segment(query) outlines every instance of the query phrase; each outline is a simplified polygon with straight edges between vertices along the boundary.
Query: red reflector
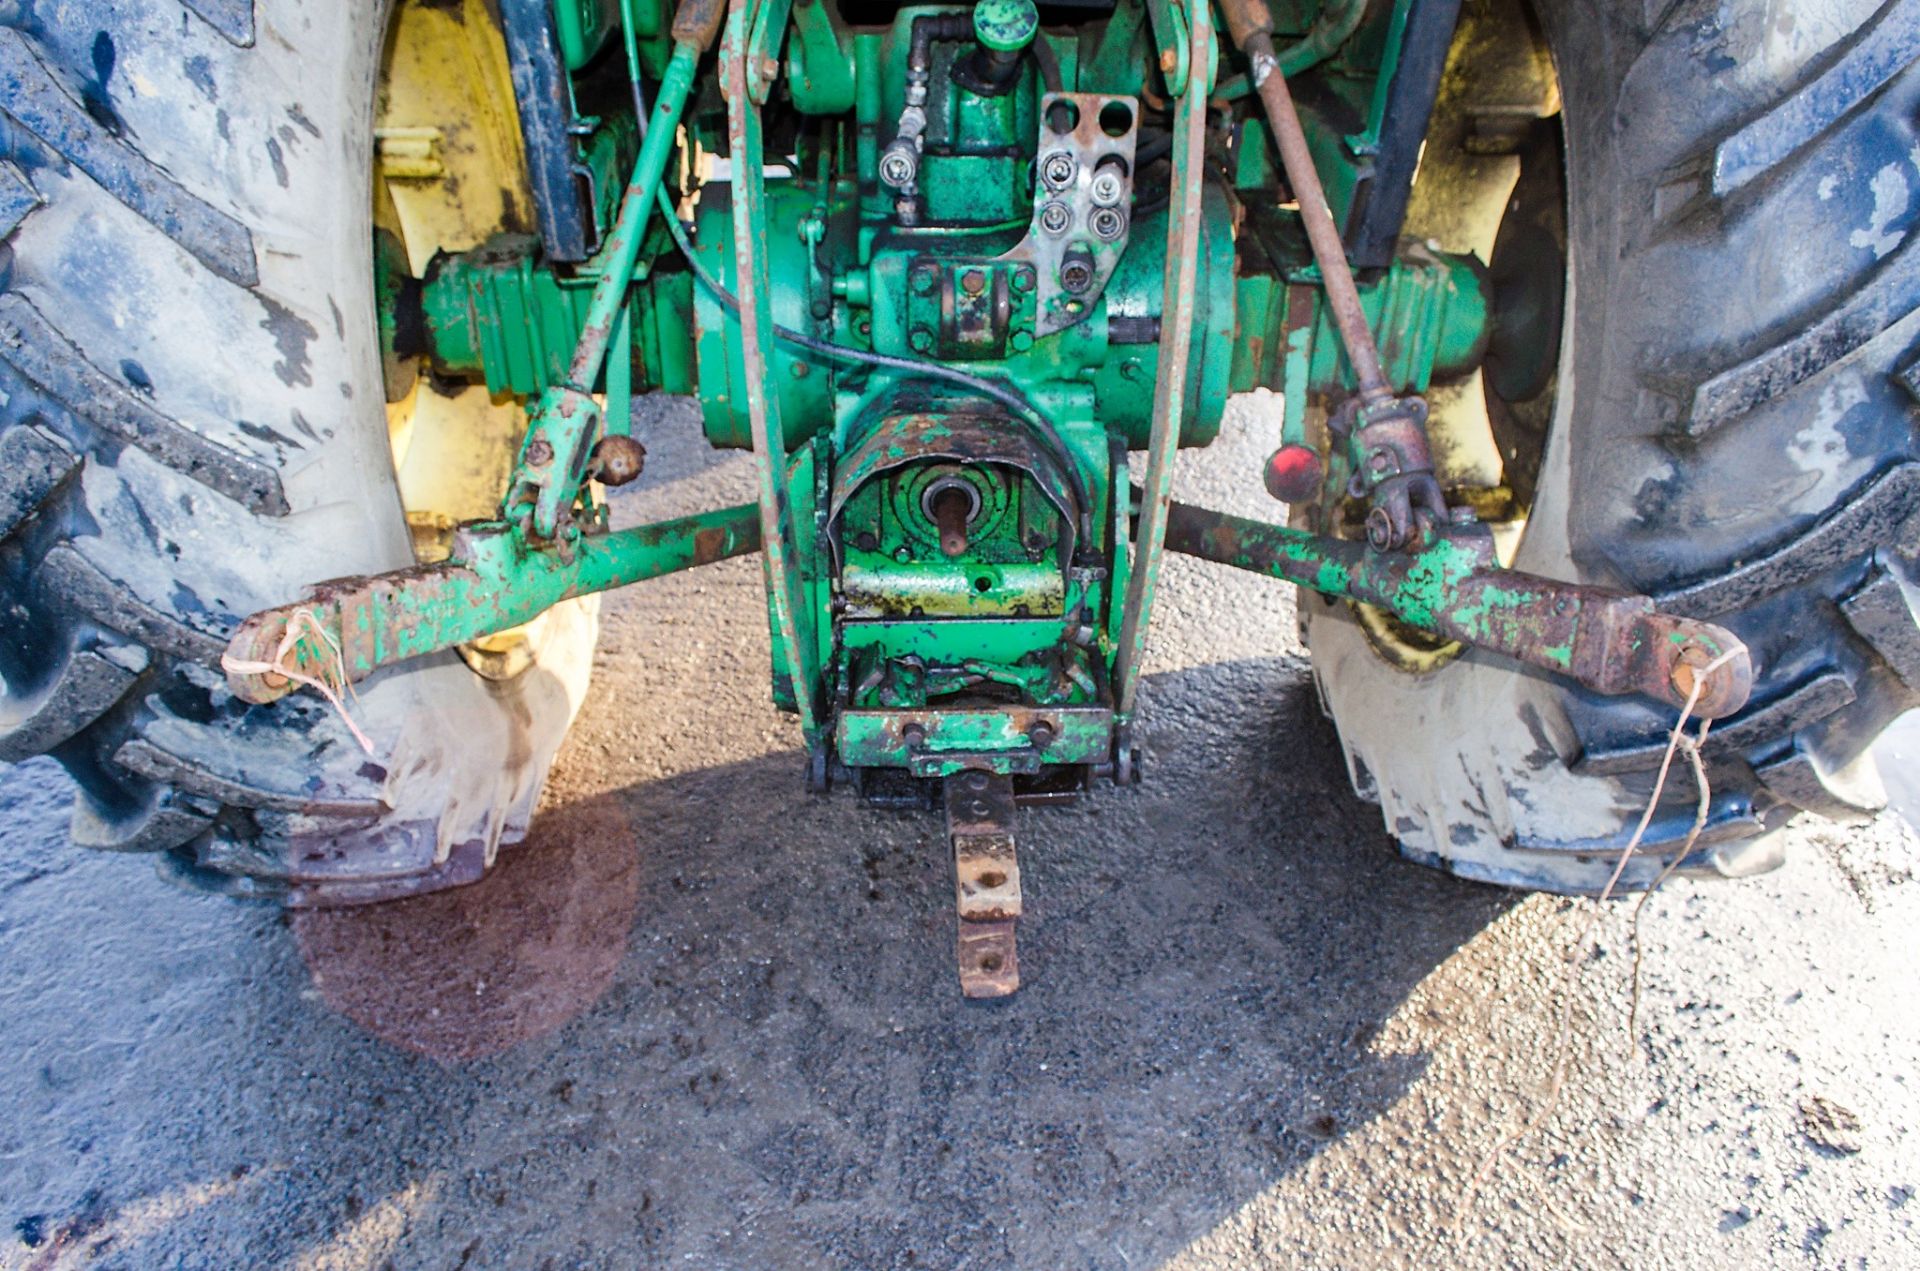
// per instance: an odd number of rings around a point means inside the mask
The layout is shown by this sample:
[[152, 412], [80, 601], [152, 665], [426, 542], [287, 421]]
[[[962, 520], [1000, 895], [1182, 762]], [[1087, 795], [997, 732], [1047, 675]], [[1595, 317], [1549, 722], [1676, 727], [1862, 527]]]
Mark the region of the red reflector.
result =
[[1322, 463], [1317, 452], [1303, 445], [1289, 444], [1277, 449], [1268, 460], [1264, 472], [1264, 482], [1269, 493], [1276, 499], [1290, 504], [1310, 502], [1318, 497], [1323, 479]]

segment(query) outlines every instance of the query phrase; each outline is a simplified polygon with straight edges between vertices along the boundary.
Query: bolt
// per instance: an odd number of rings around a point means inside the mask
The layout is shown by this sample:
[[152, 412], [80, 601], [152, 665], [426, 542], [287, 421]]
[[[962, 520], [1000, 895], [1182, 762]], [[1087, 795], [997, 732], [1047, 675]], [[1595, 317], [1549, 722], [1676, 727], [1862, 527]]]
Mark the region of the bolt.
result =
[[638, 478], [643, 471], [646, 452], [642, 444], [629, 435], [609, 434], [596, 443], [591, 452], [589, 470], [603, 484], [612, 487], [623, 486]]
[[1095, 210], [1089, 218], [1089, 227], [1095, 236], [1105, 242], [1115, 242], [1126, 233], [1126, 219], [1124, 213], [1116, 207], [1103, 207]]
[[1012, 347], [1019, 352], [1025, 352], [1032, 347], [1034, 337], [1030, 331], [1022, 329], [1013, 332], [1010, 339]]
[[1050, 190], [1062, 190], [1074, 181], [1078, 170], [1078, 164], [1072, 153], [1057, 151], [1047, 155], [1041, 160], [1039, 170], [1042, 181]]
[[1084, 248], [1076, 247], [1068, 251], [1063, 258], [1059, 270], [1059, 279], [1062, 289], [1074, 295], [1083, 294], [1092, 287], [1095, 277], [1095, 267], [1091, 253]]
[[1092, 202], [1104, 208], [1119, 203], [1125, 191], [1124, 181], [1117, 169], [1110, 167], [1104, 167], [1096, 172], [1089, 185], [1089, 196]]
[[1064, 234], [1071, 227], [1073, 216], [1071, 209], [1065, 204], [1057, 201], [1044, 204], [1039, 214], [1040, 228], [1049, 235], [1056, 236]]
[[976, 269], [968, 269], [961, 278], [962, 289], [969, 295], [978, 296], [986, 289], [986, 277], [983, 271]]
[[1054, 739], [1056, 734], [1052, 725], [1046, 721], [1038, 721], [1028, 729], [1027, 736], [1036, 749], [1045, 749]]
[[938, 278], [938, 267], [929, 263], [921, 263], [914, 267], [910, 275], [910, 283], [915, 294], [925, 295], [930, 294], [935, 288]]
[[807, 378], [810, 373], [810, 368], [809, 364], [802, 362], [796, 362], [791, 365], [791, 372], [794, 378], [798, 380], [803, 380]]
[[527, 445], [524, 458], [530, 466], [545, 466], [553, 460], [554, 451], [550, 442], [544, 438], [536, 438]]
[[1159, 58], [1159, 65], [1163, 73], [1171, 73], [1177, 68], [1178, 56], [1176, 50], [1170, 47], [1161, 50]]
[[933, 345], [933, 336], [930, 330], [923, 326], [915, 326], [909, 333], [909, 344], [914, 351], [922, 353], [930, 352]]
[[918, 723], [909, 723], [903, 727], [901, 736], [910, 748], [917, 748], [924, 744], [927, 735], [925, 727]]
[[1676, 663], [1670, 675], [1671, 682], [1683, 701], [1688, 699], [1693, 695], [1698, 676], [1696, 668], [1689, 663], [1682, 661]]
[[989, 778], [985, 772], [973, 771], [967, 775], [965, 783], [968, 788], [977, 791], [983, 791], [988, 788]]
[[761, 76], [764, 80], [770, 82], [777, 78], [779, 71], [779, 63], [776, 58], [762, 58], [760, 70]]
[[1013, 276], [1013, 289], [1023, 293], [1032, 291], [1035, 283], [1035, 273], [1032, 266], [1023, 264], [1016, 269]]

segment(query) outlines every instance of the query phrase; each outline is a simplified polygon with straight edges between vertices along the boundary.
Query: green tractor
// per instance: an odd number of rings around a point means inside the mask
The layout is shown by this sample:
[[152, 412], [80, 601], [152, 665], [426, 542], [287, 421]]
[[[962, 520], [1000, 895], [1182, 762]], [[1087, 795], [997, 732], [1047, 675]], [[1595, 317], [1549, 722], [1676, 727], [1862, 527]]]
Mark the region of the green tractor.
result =
[[[153, 854], [175, 878], [306, 907], [373, 902], [473, 881], [526, 832], [547, 769], [587, 690], [599, 592], [755, 551], [763, 562], [774, 706], [798, 716], [805, 789], [944, 813], [955, 861], [962, 990], [997, 997], [1018, 987], [1015, 810], [1141, 780], [1139, 690], [1164, 558], [1174, 551], [1295, 584], [1316, 680], [1354, 779], [1408, 857], [1487, 882], [1578, 894], [1648, 886], [1669, 869], [1740, 876], [1770, 867], [1790, 816], [1867, 817], [1885, 801], [1868, 746], [1920, 689], [1912, 562], [1920, 542], [1920, 247], [1920, 5], [1870, 0], [1795, 19], [1766, 4], [1541, 0], [1014, 0], [898, 5], [862, 0], [98, 0], [16, 6], [0, 19], [0, 598], [0, 759], [52, 753], [77, 780], [76, 844]], [[616, 529], [607, 491], [648, 477], [634, 423], [661, 393], [695, 397], [707, 442], [753, 452], [755, 500]], [[1172, 498], [1179, 449], [1208, 445], [1227, 419], [1263, 431], [1268, 516], [1231, 516]], [[1712, 798], [1661, 781], [1685, 720], [1714, 721], [1699, 744]]]

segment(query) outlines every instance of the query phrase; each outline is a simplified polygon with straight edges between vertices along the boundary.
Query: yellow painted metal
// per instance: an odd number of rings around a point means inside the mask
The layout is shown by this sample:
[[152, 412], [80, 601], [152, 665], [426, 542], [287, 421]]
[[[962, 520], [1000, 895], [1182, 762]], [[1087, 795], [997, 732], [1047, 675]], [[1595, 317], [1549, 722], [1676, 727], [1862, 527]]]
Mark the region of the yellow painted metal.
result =
[[[494, 10], [485, 0], [461, 0], [456, 4], [401, 0], [389, 25], [375, 107], [374, 223], [402, 241], [410, 270], [418, 277], [438, 251], [468, 251], [503, 231], [527, 231], [533, 205], [505, 46]], [[495, 516], [526, 421], [523, 407], [514, 399], [491, 400], [483, 386], [442, 393], [422, 376], [407, 395], [386, 409], [399, 490], [420, 562], [444, 560], [455, 524]], [[530, 623], [459, 648], [460, 654], [477, 673], [492, 679], [511, 679], [541, 659], [560, 633], [591, 627], [598, 597], [570, 601]]]
[[[1488, 262], [1520, 174], [1520, 159], [1476, 134], [1492, 119], [1514, 123], [1551, 117], [1561, 109], [1557, 79], [1545, 43], [1516, 0], [1500, 0], [1488, 5], [1466, 7], [1448, 57], [1409, 202], [1403, 234], [1447, 252], [1473, 255]], [[1506, 461], [1495, 440], [1480, 369], [1467, 377], [1429, 390], [1428, 434], [1438, 475], [1451, 494], [1503, 488]], [[1464, 646], [1417, 631], [1375, 607], [1355, 603], [1355, 614], [1370, 646], [1391, 664], [1416, 675], [1436, 670], [1464, 652]], [[1532, 509], [1508, 495], [1502, 514], [1488, 518], [1499, 562], [1510, 565]]]

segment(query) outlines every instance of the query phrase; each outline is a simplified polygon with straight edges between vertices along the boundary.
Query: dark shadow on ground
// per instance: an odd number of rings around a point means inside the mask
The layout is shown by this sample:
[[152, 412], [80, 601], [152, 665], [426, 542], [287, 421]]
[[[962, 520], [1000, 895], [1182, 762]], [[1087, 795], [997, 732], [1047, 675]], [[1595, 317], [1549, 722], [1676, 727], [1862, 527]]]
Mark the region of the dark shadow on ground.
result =
[[[1003, 1004], [962, 1002], [953, 973], [952, 888], [938, 816], [873, 812], [841, 792], [822, 802], [802, 796], [797, 753], [700, 771], [549, 809], [488, 880], [469, 889], [371, 909], [297, 915], [291, 924], [324, 999], [392, 1043], [455, 1064], [434, 1116], [510, 1122], [530, 1153], [510, 1164], [460, 1130], [417, 1145], [421, 1167], [461, 1180], [435, 1203], [452, 1244], [421, 1232], [406, 1243], [430, 1263], [440, 1251], [494, 1264], [617, 1249], [642, 1262], [770, 1266], [1145, 1266], [1167, 1258], [1328, 1143], [1391, 1105], [1425, 1066], [1422, 1057], [1370, 1054], [1372, 1033], [1434, 967], [1511, 904], [1513, 897], [1418, 869], [1394, 857], [1374, 809], [1352, 798], [1329, 730], [1292, 663], [1221, 663], [1154, 679], [1151, 717], [1169, 753], [1150, 752], [1142, 788], [1102, 792], [1076, 808], [1020, 814], [1027, 916], [1021, 925], [1023, 991]], [[579, 1207], [578, 1242], [526, 1230], [507, 1210]], [[379, 1048], [341, 1046], [343, 1065], [393, 1064]], [[530, 1198], [494, 1207], [495, 1190]]]

